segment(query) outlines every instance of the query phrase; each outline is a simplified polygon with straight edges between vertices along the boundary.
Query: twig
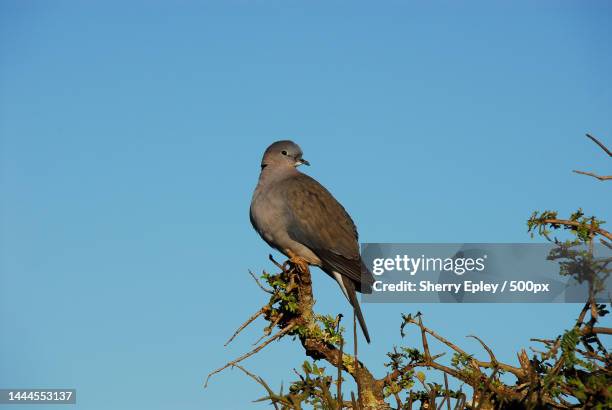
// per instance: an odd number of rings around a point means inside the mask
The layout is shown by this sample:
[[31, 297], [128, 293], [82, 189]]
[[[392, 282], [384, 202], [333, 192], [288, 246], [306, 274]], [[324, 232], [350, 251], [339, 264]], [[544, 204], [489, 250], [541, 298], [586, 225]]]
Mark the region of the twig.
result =
[[[466, 356], [470, 356], [462, 349], [456, 345], [434, 331], [417, 322], [413, 318], [409, 322], [421, 327], [422, 326], [423, 330], [431, 335], [435, 338], [455, 351], [460, 354]], [[524, 377], [525, 375], [523, 370], [506, 364], [497, 362], [497, 365], [501, 371], [502, 370], [510, 372], [518, 378]], [[492, 363], [482, 361], [472, 358], [472, 361], [480, 367], [491, 368], [495, 367], [495, 365]]]
[[612, 152], [602, 143], [596, 138], [591, 135], [587, 133], [586, 136], [594, 142], [603, 150], [609, 155], [607, 156], [612, 156]]
[[446, 373], [444, 373], [444, 377], [446, 393], [447, 405], [447, 410], [451, 410], [451, 402], [450, 393], [448, 385], [448, 377]]
[[354, 350], [354, 357], [355, 375], [357, 376], [355, 379], [357, 386], [358, 391], [358, 395], [357, 400], [358, 400], [359, 408], [363, 408], [362, 395], [362, 387], [358, 376], [359, 372], [358, 349], [358, 342], [356, 326], [356, 311], [353, 307], [353, 328]]
[[[235, 366], [243, 372], [265, 388], [268, 393], [270, 398], [276, 396], [272, 390], [269, 386], [263, 379], [263, 378], [257, 376], [247, 370], [243, 367], [237, 364]], [[280, 410], [276, 402], [272, 400], [271, 399], [271, 404], [273, 405], [276, 410]]]
[[244, 354], [238, 358], [229, 362], [223, 366], [208, 374], [204, 387], [207, 387], [209, 379], [214, 375], [226, 369], [226, 368], [234, 366], [245, 359], [253, 355], [261, 350], [273, 341], [278, 339], [291, 330], [295, 325], [295, 323], [291, 323], [271, 337], [269, 339], [250, 351], [250, 352]]
[[252, 344], [254, 345], [258, 344], [263, 339], [271, 334], [273, 330], [283, 317], [285, 313], [281, 312], [276, 318], [272, 324], [265, 329], [263, 335], [255, 342]]
[[228, 346], [240, 332], [244, 329], [251, 323], [260, 315], [264, 312], [264, 308], [261, 308], [239, 327], [223, 346]]
[[273, 258], [272, 254], [269, 254], [269, 260], [276, 266], [284, 272], [285, 272], [284, 266], [280, 264]]
[[410, 322], [420, 327], [422, 327], [424, 331], [430, 334], [435, 338], [444, 344], [450, 347], [457, 352], [463, 355], [468, 356], [468, 354], [463, 350], [456, 345], [440, 335], [434, 331], [426, 327], [421, 323], [417, 322], [413, 319], [411, 319]]
[[[392, 394], [393, 394], [396, 401], [397, 407], [398, 410], [401, 410], [403, 405], [398, 393], [396, 390], [397, 389], [392, 389]], [[387, 377], [388, 385], [390, 386], [393, 384], [388, 374]]]
[[360, 409], [360, 407], [356, 401], [355, 398], [354, 392], [352, 390], [351, 393], [351, 400], [353, 409]]
[[455, 406], [455, 410], [462, 410], [465, 408], [466, 396], [460, 389], [460, 394]]
[[575, 326], [578, 327], [582, 326], [583, 323], [587, 312], [590, 310], [591, 302], [589, 301], [587, 302], [586, 302], [581, 311], [576, 322]]
[[338, 314], [337, 319], [336, 333], [340, 335], [340, 340], [339, 344], [340, 344], [339, 348], [340, 352], [338, 356], [337, 373], [337, 398], [339, 410], [342, 410], [342, 405], [343, 401], [342, 396], [342, 380], [343, 354], [344, 340], [342, 335], [340, 332], [340, 323], [342, 318], [342, 314]]
[[265, 292], [270, 294], [274, 294], [274, 292], [270, 289], [267, 288], [263, 286], [256, 276], [255, 276], [251, 270], [249, 270], [249, 273], [253, 278], [259, 287]]
[[423, 326], [421, 316], [417, 317], [419, 318], [418, 324], [420, 328], [421, 332], [423, 348], [424, 350], [424, 354], [425, 362], [428, 363], [432, 361], [427, 340], [425, 327]]
[[531, 338], [530, 341], [539, 342], [547, 345], [551, 345], [555, 343], [555, 341], [550, 339], [543, 339], [535, 338]]
[[[591, 172], [580, 171], [578, 170], [573, 170], [573, 172], [579, 174], [593, 177], [601, 181], [612, 180], [612, 175], [602, 176], [597, 175]], [[612, 156], [612, 152], [601, 142], [598, 139], [587, 133], [586, 136], [594, 142], [603, 150], [609, 155], [607, 156]]]
[[[451, 376], [468, 384], [474, 386], [479, 377], [474, 375], [468, 375], [449, 367], [436, 362], [431, 356], [425, 333], [428, 333], [460, 354], [467, 355], [462, 349], [423, 325], [420, 315], [418, 323], [414, 318], [410, 318], [407, 322], [419, 326], [422, 334], [424, 357], [423, 361], [410, 364], [401, 369], [396, 369], [387, 376], [394, 380], [404, 372], [420, 366], [431, 367]], [[472, 358], [472, 364], [481, 377], [485, 377], [479, 367], [490, 368], [494, 370], [493, 375], [499, 370], [508, 371], [517, 377], [517, 379], [522, 380], [526, 377], [526, 373], [524, 369], [497, 362], [496, 359], [490, 363], [479, 361]], [[492, 385], [488, 388], [498, 396], [510, 399], [521, 399], [521, 394], [506, 386], [498, 387]]]
[[474, 335], [467, 336], [476, 339], [482, 346], [487, 352], [490, 356], [491, 364], [496, 367], [498, 363], [492, 351], [480, 338]]
[[612, 180], [612, 175], [608, 175], [600, 176], [595, 174], [591, 172], [580, 171], [578, 170], [573, 170], [573, 172], [579, 174], [593, 177], [601, 181]]

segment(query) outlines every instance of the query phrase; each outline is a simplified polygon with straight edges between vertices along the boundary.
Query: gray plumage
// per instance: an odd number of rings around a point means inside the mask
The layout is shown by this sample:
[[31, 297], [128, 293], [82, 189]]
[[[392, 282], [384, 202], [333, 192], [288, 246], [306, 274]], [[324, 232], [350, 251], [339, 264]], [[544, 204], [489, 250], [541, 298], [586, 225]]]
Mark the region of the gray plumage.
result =
[[371, 293], [374, 279], [363, 263], [359, 254], [358, 235], [356, 228], [351, 218], [339, 202], [320, 184], [312, 178], [298, 171], [297, 167], [303, 164], [310, 165], [302, 157], [302, 152], [299, 146], [291, 141], [278, 141], [269, 146], [262, 159], [260, 177], [252, 198], [250, 213], [251, 223], [260, 236], [272, 247], [278, 250], [290, 258], [298, 257], [311, 265], [318, 266], [337, 281], [354, 310], [366, 339], [370, 343], [370, 337], [355, 292]]

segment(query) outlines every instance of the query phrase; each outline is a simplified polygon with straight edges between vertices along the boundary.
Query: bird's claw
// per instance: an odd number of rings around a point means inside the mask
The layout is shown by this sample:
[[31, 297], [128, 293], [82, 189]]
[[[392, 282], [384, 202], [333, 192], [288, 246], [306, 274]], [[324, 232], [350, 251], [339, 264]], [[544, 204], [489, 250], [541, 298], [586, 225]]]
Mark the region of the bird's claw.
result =
[[308, 262], [304, 259], [298, 256], [294, 256], [288, 261], [298, 272], [299, 273], [305, 273], [309, 271], [309, 266]]

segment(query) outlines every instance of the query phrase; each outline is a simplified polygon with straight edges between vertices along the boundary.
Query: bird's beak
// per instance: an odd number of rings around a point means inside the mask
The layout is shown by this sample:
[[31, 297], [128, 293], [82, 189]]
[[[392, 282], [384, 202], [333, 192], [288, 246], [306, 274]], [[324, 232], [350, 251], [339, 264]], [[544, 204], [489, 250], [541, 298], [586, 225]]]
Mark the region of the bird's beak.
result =
[[310, 162], [302, 158], [300, 158], [296, 160], [295, 166], [303, 165], [310, 166]]

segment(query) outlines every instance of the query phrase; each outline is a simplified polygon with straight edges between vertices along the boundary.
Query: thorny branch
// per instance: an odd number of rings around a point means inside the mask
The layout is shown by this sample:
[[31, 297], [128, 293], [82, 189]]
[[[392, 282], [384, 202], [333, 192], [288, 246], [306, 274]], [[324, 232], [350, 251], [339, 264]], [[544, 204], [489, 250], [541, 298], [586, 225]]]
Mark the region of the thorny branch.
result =
[[[268, 400], [278, 409], [300, 409], [302, 404], [313, 403], [315, 408], [344, 409], [373, 409], [392, 408], [385, 399], [392, 399], [397, 409], [410, 409], [416, 401], [421, 401], [421, 409], [442, 408], [445, 401], [449, 408], [453, 399], [456, 409], [504, 409], [520, 403], [530, 409], [529, 403], [538, 403], [549, 408], [570, 409], [576, 407], [557, 394], [550, 393], [556, 389], [561, 395], [573, 392], [566, 382], [574, 367], [568, 366], [568, 348], [590, 360], [595, 360], [604, 365], [597, 365], [597, 376], [609, 380], [610, 374], [609, 365], [612, 360], [609, 353], [593, 347], [599, 334], [611, 334], [612, 329], [594, 326], [599, 316], [605, 314], [601, 305], [594, 304], [593, 299], [586, 303], [575, 322], [576, 341], [585, 344], [587, 350], [565, 345], [566, 335], [554, 339], [532, 339], [545, 345], [545, 350], [530, 360], [523, 350], [518, 356], [520, 367], [500, 362], [491, 348], [478, 336], [468, 336], [478, 341], [489, 356], [489, 361], [477, 359], [457, 345], [424, 325], [422, 315], [405, 315], [401, 331], [403, 336], [405, 324], [418, 327], [421, 339], [422, 350], [405, 350], [410, 354], [392, 356], [391, 371], [379, 379], [374, 378], [371, 372], [360, 362], [343, 351], [344, 341], [339, 317], [326, 319], [314, 314], [309, 272], [298, 275], [291, 267], [275, 275], [263, 275], [274, 290], [269, 302], [240, 326], [228, 342], [262, 314], [270, 323], [264, 334], [269, 334], [274, 327], [281, 328], [278, 332], [250, 351], [210, 373], [207, 379], [229, 367], [237, 367], [263, 386], [268, 395], [260, 400]], [[264, 380], [245, 370], [239, 363], [258, 352], [270, 343], [288, 334], [299, 338], [308, 356], [316, 360], [324, 359], [338, 370], [333, 391], [334, 378], [324, 375], [322, 368], [305, 364], [305, 376], [299, 375], [300, 380], [292, 385], [289, 393], [275, 393]], [[342, 375], [345, 371], [357, 383], [359, 395], [348, 401], [342, 400]], [[455, 353], [450, 365], [439, 362], [445, 353], [433, 354], [428, 335]], [[466, 401], [464, 392], [448, 389], [448, 375], [474, 388], [474, 395], [471, 401]], [[444, 374], [445, 386], [425, 382], [425, 374], [414, 374], [417, 368], [438, 370]], [[500, 375], [506, 372], [516, 376], [516, 385], [501, 382]], [[424, 389], [419, 391], [414, 388], [414, 380], [418, 380]], [[595, 310], [596, 316], [586, 317]], [[406, 398], [402, 399], [401, 392], [406, 392]]]
[[[230, 367], [236, 366], [241, 362], [261, 350], [273, 341], [281, 338], [286, 335], [292, 335], [299, 338], [308, 356], [316, 360], [323, 359], [338, 369], [336, 402], [344, 403], [341, 398], [342, 372], [348, 373], [357, 384], [359, 393], [357, 402], [361, 409], [376, 409], [386, 407], [382, 390], [373, 376], [356, 357], [345, 353], [343, 349], [344, 340], [339, 318], [332, 319], [313, 313], [314, 301], [309, 271], [301, 272], [290, 262], [282, 265], [271, 259], [277, 267], [281, 268], [281, 272], [273, 275], [264, 272], [263, 277], [272, 288], [270, 301], [238, 328], [228, 342], [232, 341], [238, 334], [258, 317], [263, 316], [270, 324], [264, 332], [265, 336], [275, 327], [282, 327], [280, 331], [247, 353], [208, 374], [206, 385], [212, 376]], [[332, 395], [326, 388], [319, 392], [327, 403]], [[312, 381], [317, 379], [308, 378], [308, 391], [314, 394], [312, 388], [314, 383], [321, 389], [321, 385]], [[267, 288], [258, 281], [259, 287], [267, 292]], [[278, 397], [272, 398], [278, 401]]]
[[[589, 285], [589, 297], [570, 330], [553, 339], [531, 338], [545, 347], [530, 358], [524, 349], [517, 354], [519, 366], [499, 362], [491, 348], [478, 336], [468, 336], [478, 341], [489, 356], [489, 361], [478, 360], [458, 346], [423, 324], [422, 314], [404, 315], [400, 333], [403, 338], [405, 325], [418, 326], [422, 348], [396, 348], [387, 354], [391, 361], [385, 365], [391, 369], [378, 380], [355, 355], [346, 354], [340, 317], [315, 315], [310, 273], [300, 271], [289, 261], [281, 265], [269, 256], [280, 272], [261, 276], [270, 287], [265, 286], [250, 272], [260, 289], [270, 295], [270, 300], [241, 325], [227, 341], [226, 345], [259, 317], [264, 317], [269, 324], [253, 349], [210, 373], [205, 381], [207, 386], [210, 377], [230, 367], [236, 367], [265, 388], [267, 395], [256, 401], [268, 401], [277, 409], [302, 409], [304, 404], [320, 409], [391, 409], [386, 400], [393, 400], [397, 409], [412, 409], [415, 402], [420, 402], [420, 410], [442, 409], [445, 402], [447, 410], [451, 410], [451, 400], [455, 400], [454, 410], [481, 409], [546, 408], [563, 409], [612, 407], [612, 355], [598, 337], [612, 334], [612, 328], [596, 326], [599, 319], [609, 313], [605, 305], [596, 303], [595, 295], [600, 288], [593, 273], [598, 270], [609, 275], [607, 264], [594, 264], [586, 277]], [[315, 363], [303, 362], [302, 374], [296, 371], [299, 379], [291, 384], [288, 393], [277, 393], [260, 377], [246, 370], [240, 363], [260, 351], [272, 342], [288, 335], [299, 339], [307, 355], [315, 361], [324, 360], [337, 370], [336, 380]], [[585, 217], [581, 209], [567, 219], [559, 218], [554, 211], [535, 212], [528, 222], [529, 232], [536, 232], [550, 240], [549, 229], [565, 228], [577, 237], [571, 246], [580, 243], [591, 246], [598, 237], [603, 244], [612, 249], [612, 234], [601, 227], [604, 222], [593, 217]], [[445, 353], [432, 354], [429, 335], [454, 353], [450, 363], [439, 362]], [[350, 375], [357, 385], [358, 397], [351, 391], [349, 400], [343, 400], [343, 373]], [[448, 375], [473, 389], [473, 399], [467, 400], [464, 391], [449, 388]], [[426, 381], [426, 375], [417, 368], [439, 370], [444, 376], [444, 385]], [[563, 246], [569, 246], [555, 238], [554, 242], [566, 251], [557, 254], [555, 259], [577, 257]], [[586, 135], [611, 157], [610, 151], [596, 137]], [[516, 378], [515, 385], [501, 380], [500, 375], [508, 373]], [[601, 179], [612, 179], [580, 171], [574, 171]], [[277, 327], [279, 331], [261, 343]], [[422, 387], [421, 391], [416, 388], [416, 380]], [[331, 388], [335, 382], [335, 393]]]

